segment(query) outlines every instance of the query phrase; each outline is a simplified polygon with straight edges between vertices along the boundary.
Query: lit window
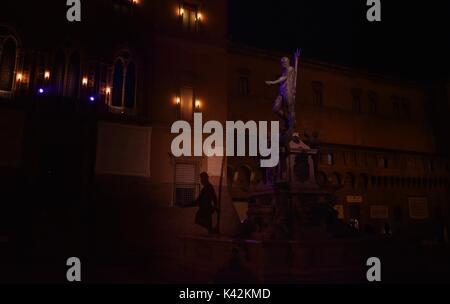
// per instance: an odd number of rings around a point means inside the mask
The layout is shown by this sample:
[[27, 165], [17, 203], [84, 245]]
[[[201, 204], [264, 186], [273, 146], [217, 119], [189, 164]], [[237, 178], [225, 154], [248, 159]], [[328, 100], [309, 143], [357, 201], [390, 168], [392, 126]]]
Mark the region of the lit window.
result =
[[81, 63], [80, 59], [80, 55], [77, 53], [73, 53], [70, 58], [69, 63], [67, 78], [67, 85], [66, 96], [73, 98], [78, 98], [79, 93], [80, 81], [80, 70], [81, 72], [80, 63]]
[[126, 109], [131, 110], [135, 108], [136, 90], [136, 66], [134, 62], [126, 62], [122, 59], [118, 59], [114, 66], [114, 70], [112, 88], [112, 92], [111, 105], [122, 110]]
[[198, 30], [198, 24], [201, 18], [201, 15], [199, 11], [197, 6], [190, 4], [184, 3], [181, 5], [180, 12], [180, 16], [182, 23], [182, 27], [184, 31], [189, 32], [197, 32]]
[[55, 95], [62, 95], [64, 91], [65, 73], [65, 71], [66, 61], [64, 52], [60, 50], [61, 51], [58, 51], [55, 57], [54, 66], [53, 68], [54, 72], [54, 76], [52, 80], [53, 84], [53, 87]]
[[121, 107], [122, 105], [123, 90], [124, 68], [123, 63], [121, 60], [117, 60], [114, 67], [113, 86], [112, 85], [113, 90], [112, 97], [112, 106], [117, 107]]
[[142, 0], [112, 0], [113, 6], [116, 11], [120, 13], [123, 13], [128, 14], [132, 12], [132, 9], [140, 4], [141, 4]]
[[130, 109], [134, 108], [135, 103], [136, 89], [136, 77], [135, 64], [132, 62], [128, 64], [127, 68], [125, 84], [125, 97], [124, 104], [126, 108]]
[[180, 106], [179, 104], [180, 112], [180, 119], [187, 121], [191, 121], [193, 119], [194, 103], [194, 89], [191, 87], [182, 87], [180, 91]]

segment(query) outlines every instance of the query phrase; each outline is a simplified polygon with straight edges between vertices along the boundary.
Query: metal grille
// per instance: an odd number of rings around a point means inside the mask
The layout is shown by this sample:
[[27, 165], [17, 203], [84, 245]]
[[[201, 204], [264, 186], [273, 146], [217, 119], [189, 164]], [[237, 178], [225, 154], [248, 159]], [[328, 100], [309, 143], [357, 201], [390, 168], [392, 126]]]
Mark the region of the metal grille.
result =
[[187, 163], [180, 163], [176, 164], [175, 175], [175, 205], [179, 207], [186, 207], [191, 206], [195, 199], [197, 183], [196, 182], [196, 165]]
[[187, 207], [192, 206], [193, 203], [195, 199], [195, 188], [176, 188], [176, 194], [175, 192], [176, 200], [175, 202], [177, 207]]

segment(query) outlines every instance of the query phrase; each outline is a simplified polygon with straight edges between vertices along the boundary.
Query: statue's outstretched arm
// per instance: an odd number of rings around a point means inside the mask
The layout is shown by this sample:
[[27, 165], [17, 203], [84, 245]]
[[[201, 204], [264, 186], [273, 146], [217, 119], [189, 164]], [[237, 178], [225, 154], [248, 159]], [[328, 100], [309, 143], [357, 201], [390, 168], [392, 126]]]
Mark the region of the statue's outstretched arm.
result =
[[283, 76], [281, 77], [277, 80], [273, 81], [266, 81], [266, 84], [271, 85], [275, 85], [286, 81], [287, 80], [287, 76]]

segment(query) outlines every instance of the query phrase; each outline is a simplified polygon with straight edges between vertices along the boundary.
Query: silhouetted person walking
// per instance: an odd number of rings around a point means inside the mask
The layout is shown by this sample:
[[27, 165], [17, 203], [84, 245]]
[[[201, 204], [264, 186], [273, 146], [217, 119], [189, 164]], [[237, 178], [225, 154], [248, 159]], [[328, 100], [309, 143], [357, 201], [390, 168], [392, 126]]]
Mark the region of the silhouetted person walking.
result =
[[215, 211], [219, 212], [218, 207], [218, 200], [214, 188], [210, 183], [208, 173], [204, 172], [200, 174], [200, 180], [203, 187], [198, 198], [197, 197], [196, 203], [199, 207], [196, 216], [195, 220], [196, 224], [208, 229], [208, 233], [212, 234], [216, 232], [216, 229], [213, 229], [212, 224], [212, 216]]

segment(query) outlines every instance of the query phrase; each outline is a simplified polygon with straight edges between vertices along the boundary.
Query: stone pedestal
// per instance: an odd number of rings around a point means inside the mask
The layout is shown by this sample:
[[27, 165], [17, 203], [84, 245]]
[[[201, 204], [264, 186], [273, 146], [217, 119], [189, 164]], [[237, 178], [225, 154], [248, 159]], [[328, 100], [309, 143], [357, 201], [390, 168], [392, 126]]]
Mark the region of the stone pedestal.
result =
[[291, 141], [288, 147], [282, 148], [280, 152], [280, 163], [277, 167], [264, 170], [261, 183], [253, 187], [250, 194], [248, 217], [249, 221], [254, 228], [253, 238], [260, 240], [268, 239], [277, 240], [290, 240], [327, 239], [326, 219], [333, 215], [335, 199], [335, 189], [319, 185], [317, 178], [318, 172], [319, 150], [312, 149], [300, 141], [296, 142]]

